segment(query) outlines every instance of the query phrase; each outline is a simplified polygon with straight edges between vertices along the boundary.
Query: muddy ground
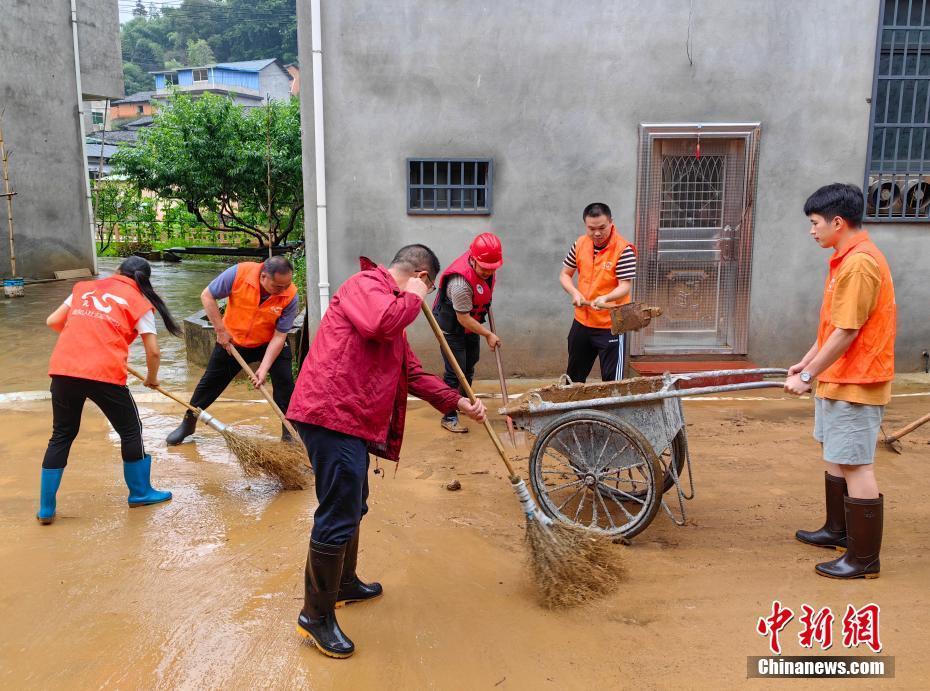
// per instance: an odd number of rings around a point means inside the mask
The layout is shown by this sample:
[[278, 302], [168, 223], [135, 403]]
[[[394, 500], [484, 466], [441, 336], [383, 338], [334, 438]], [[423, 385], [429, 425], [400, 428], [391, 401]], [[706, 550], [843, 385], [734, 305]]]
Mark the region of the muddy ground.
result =
[[[785, 399], [776, 391], [756, 400], [693, 401], [685, 404], [698, 494], [688, 505], [689, 524], [678, 528], [663, 514], [625, 550], [630, 572], [620, 593], [579, 609], [555, 613], [538, 607], [523, 568], [523, 519], [491, 446], [475, 424], [467, 436], [441, 432], [436, 413], [421, 403], [412, 404], [401, 465], [371, 479], [371, 511], [363, 526], [360, 575], [383, 582], [385, 598], [340, 610], [340, 621], [359, 649], [347, 662], [324, 658], [296, 636], [293, 625], [302, 601], [302, 573], [315, 499], [313, 492], [278, 492], [271, 482], [244, 479], [216, 433], [201, 429], [190, 444], [168, 449], [162, 440], [179, 418], [175, 406], [141, 395], [147, 449], [153, 456], [155, 485], [175, 492], [170, 504], [128, 510], [116, 436], [90, 403], [59, 494], [59, 520], [47, 528], [36, 523], [39, 466], [50, 429], [49, 401], [0, 403], [0, 612], [0, 687], [7, 688], [622, 688], [720, 688], [746, 683], [747, 656], [767, 654], [767, 643], [754, 629], [776, 598], [797, 611], [804, 602], [842, 613], [847, 604], [880, 603], [883, 653], [896, 657], [896, 679], [856, 682], [859, 687], [927, 688], [930, 678], [925, 639], [930, 606], [930, 510], [926, 501], [930, 463], [930, 425], [906, 439], [904, 456], [878, 451], [878, 474], [886, 500], [886, 528], [880, 580], [841, 582], [817, 577], [812, 566], [831, 554], [794, 541], [796, 527], [817, 527], [822, 517], [822, 470], [810, 431], [811, 401]], [[211, 409], [221, 420], [268, 433], [277, 429], [263, 403], [224, 402]], [[890, 428], [928, 411], [930, 396], [895, 397], [885, 418]], [[785, 653], [799, 654], [796, 620], [782, 634]], [[229, 390], [232, 398], [255, 399], [242, 383]], [[897, 394], [930, 390], [925, 385], [897, 388]], [[840, 681], [819, 681], [817, 688], [840, 688]], [[462, 482], [458, 493], [444, 489], [453, 478]], [[770, 688], [778, 682], [752, 680], [754, 687]], [[847, 653], [838, 642], [831, 653]]]

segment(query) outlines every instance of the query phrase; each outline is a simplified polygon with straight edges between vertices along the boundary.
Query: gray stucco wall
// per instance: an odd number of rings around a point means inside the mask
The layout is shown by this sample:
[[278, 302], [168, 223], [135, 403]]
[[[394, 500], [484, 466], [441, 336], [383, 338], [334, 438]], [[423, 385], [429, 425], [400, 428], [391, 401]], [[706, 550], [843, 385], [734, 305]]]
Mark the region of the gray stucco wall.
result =
[[[92, 267], [94, 250], [90, 234], [84, 184], [85, 164], [80, 141], [69, 3], [38, 3], [16, 0], [4, 3], [0, 32], [0, 107], [3, 111], [4, 138], [9, 151], [11, 186], [15, 190], [14, 215], [18, 274], [28, 277], [49, 277], [57, 270]], [[120, 97], [123, 89], [116, 0], [79, 0], [78, 11], [84, 97]], [[0, 250], [0, 276], [11, 274], [5, 222]]]
[[[348, 0], [324, 4], [323, 38], [330, 271], [333, 290], [356, 269], [359, 253], [386, 262], [397, 247], [417, 240], [433, 247], [445, 265], [462, 252], [473, 235], [490, 229], [504, 238], [506, 257], [494, 306], [510, 372], [551, 373], [565, 366], [565, 338], [573, 316], [557, 280], [560, 263], [573, 239], [582, 231], [580, 210], [594, 199], [612, 204], [620, 231], [634, 238], [638, 127], [643, 122], [763, 122], [755, 226], [749, 356], [766, 365], [792, 364], [812, 343], [828, 253], [808, 239], [802, 201], [818, 186], [835, 180], [863, 183], [878, 7], [873, 0], [787, 0], [769, 3], [710, 0], [694, 4], [688, 58], [689, 3], [682, 0], [593, 0], [585, 3], [500, 1], [495, 3], [408, 1], [384, 4]], [[490, 217], [416, 217], [405, 215], [405, 157], [492, 156], [495, 162], [494, 214]], [[919, 263], [926, 252], [928, 227], [872, 227], [895, 272], [900, 314], [898, 349], [902, 369], [915, 369], [930, 341], [923, 308], [930, 294]], [[313, 178], [309, 11], [299, 14], [304, 108], [305, 187], [312, 192]], [[422, 323], [409, 331], [422, 356], [434, 367], [436, 348]], [[308, 194], [307, 234], [316, 233], [315, 214]], [[484, 356], [478, 375], [489, 376], [494, 359]], [[316, 293], [316, 276], [311, 272], [311, 295]]]
[[259, 92], [263, 99], [267, 93], [273, 100], [287, 100], [290, 96], [290, 85], [291, 81], [288, 72], [280, 65], [276, 63], [272, 63], [263, 69], [259, 74]]

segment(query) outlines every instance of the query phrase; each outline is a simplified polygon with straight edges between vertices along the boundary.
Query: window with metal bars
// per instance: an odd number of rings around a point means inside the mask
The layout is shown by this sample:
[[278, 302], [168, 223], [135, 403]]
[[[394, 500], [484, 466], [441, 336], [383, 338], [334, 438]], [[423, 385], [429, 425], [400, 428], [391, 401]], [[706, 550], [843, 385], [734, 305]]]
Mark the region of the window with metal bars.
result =
[[492, 206], [492, 159], [407, 159], [407, 214], [484, 215], [490, 215]]
[[876, 51], [866, 176], [864, 188], [866, 199], [866, 216], [868, 220], [920, 222], [930, 222], [930, 0], [882, 0]]

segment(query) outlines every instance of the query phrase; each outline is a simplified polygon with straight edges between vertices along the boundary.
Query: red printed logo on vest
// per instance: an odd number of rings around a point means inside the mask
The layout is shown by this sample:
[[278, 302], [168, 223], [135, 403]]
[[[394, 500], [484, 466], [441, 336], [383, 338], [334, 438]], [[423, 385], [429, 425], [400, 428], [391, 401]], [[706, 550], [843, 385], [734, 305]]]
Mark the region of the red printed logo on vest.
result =
[[484, 291], [484, 289], [482, 285], [478, 284], [476, 286], [476, 290], [478, 293], [483, 295]]
[[603, 265], [604, 270], [605, 270], [609, 271], [612, 267], [612, 262], [608, 261], [605, 261]]

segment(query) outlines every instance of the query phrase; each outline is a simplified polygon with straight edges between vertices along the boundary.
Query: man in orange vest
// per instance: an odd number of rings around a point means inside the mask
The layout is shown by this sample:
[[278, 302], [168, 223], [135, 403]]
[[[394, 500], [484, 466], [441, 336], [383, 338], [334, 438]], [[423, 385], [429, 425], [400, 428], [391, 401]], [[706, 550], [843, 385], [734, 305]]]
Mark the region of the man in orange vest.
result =
[[804, 210], [811, 223], [810, 235], [822, 247], [832, 249], [821, 310], [817, 340], [800, 362], [790, 368], [785, 390], [798, 396], [810, 392], [816, 377], [814, 436], [822, 445], [825, 474], [826, 521], [823, 527], [815, 531], [797, 530], [796, 538], [805, 543], [826, 548], [847, 550], [840, 558], [816, 565], [817, 574], [838, 579], [878, 578], [880, 570], [879, 556], [883, 529], [883, 496], [878, 490], [873, 461], [885, 405], [890, 401], [894, 364], [896, 313], [894, 288], [889, 264], [861, 226], [863, 215], [863, 195], [860, 187], [836, 183], [818, 189], [805, 203]]
[[[243, 262], [227, 269], [211, 282], [201, 295], [201, 300], [216, 335], [216, 345], [204, 373], [191, 398], [191, 405], [204, 410], [217, 399], [241, 369], [229, 350], [235, 345], [246, 362], [261, 362], [251, 383], [257, 386], [270, 374], [275, 402], [283, 410], [287, 410], [294, 387], [291, 364], [292, 356], [286, 339], [298, 312], [297, 288], [292, 283], [293, 267], [285, 257], [276, 256], [266, 259], [263, 263]], [[188, 411], [180, 424], [166, 439], [168, 445], [180, 444], [195, 431], [197, 418]], [[228, 297], [225, 314], [221, 314], [216, 300]], [[288, 431], [282, 427], [282, 439], [289, 439]]]
[[[560, 279], [563, 289], [571, 296], [575, 317], [568, 336], [568, 358], [567, 375], [574, 382], [585, 382], [592, 369], [595, 359], [599, 358], [602, 381], [622, 380], [624, 374], [624, 335], [612, 335], [610, 313], [602, 306], [606, 304], [624, 304], [630, 302], [636, 267], [636, 249], [615, 228], [609, 206], [603, 203], [593, 203], [584, 208], [583, 215], [586, 232], [577, 239], [563, 262]], [[576, 288], [573, 277], [577, 271], [579, 277]]]

